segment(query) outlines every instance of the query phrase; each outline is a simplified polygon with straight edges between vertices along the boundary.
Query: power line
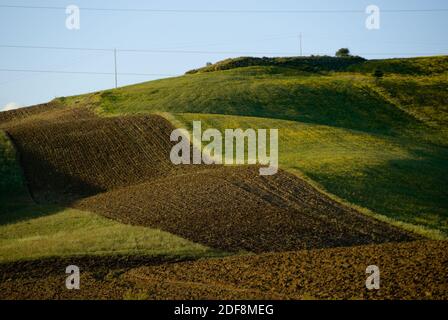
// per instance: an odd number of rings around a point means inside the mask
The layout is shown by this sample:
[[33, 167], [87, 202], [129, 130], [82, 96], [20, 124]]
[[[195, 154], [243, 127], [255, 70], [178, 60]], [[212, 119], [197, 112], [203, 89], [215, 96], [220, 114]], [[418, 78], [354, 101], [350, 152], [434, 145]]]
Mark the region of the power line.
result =
[[[40, 73], [45, 73], [68, 74], [75, 74], [98, 75], [115, 75], [115, 73], [113, 72], [104, 72], [82, 71], [72, 71], [54, 70], [50, 70], [28, 69], [4, 69], [0, 68], [1, 73], [2, 72], [17, 72]], [[162, 74], [142, 73], [117, 73], [117, 75], [134, 76], [158, 76], [156, 77], [163, 76], [169, 77], [172, 76], [177, 76], [179, 75], [169, 74]]]
[[[116, 50], [117, 53], [166, 53], [198, 54], [239, 54], [244, 55], [248, 54], [265, 55], [290, 55], [292, 56], [297, 55], [297, 52], [276, 52], [254, 51], [219, 51], [197, 50], [179, 50], [167, 49], [169, 50], [161, 49], [124, 49], [102, 48], [74, 47], [39, 46], [17, 45], [0, 45], [0, 48], [10, 48], [33, 49], [56, 50], [92, 51], [102, 51], [113, 52]], [[427, 54], [432, 55], [436, 54], [443, 55], [446, 53], [438, 52], [391, 52], [387, 53], [361, 52], [355, 52], [359, 55], [423, 55]], [[333, 53], [319, 53], [330, 55]], [[318, 53], [306, 53], [309, 54], [320, 54]]]
[[118, 86], [117, 71], [117, 51], [118, 50], [114, 49], [114, 65], [115, 81], [115, 88], [119, 87]]
[[[110, 8], [88, 7], [81, 7], [80, 10], [87, 11], [99, 11], [122, 12], [136, 12], [159, 13], [189, 13], [208, 14], [212, 13], [223, 14], [237, 14], [241, 13], [256, 14], [329, 14], [352, 13], [365, 13], [365, 10], [353, 9], [316, 10], [254, 10], [250, 9], [246, 10], [230, 9], [212, 9], [208, 10], [192, 9], [160, 9], [138, 8]], [[431, 13], [448, 12], [448, 8], [430, 8], [428, 9], [384, 9], [380, 12], [387, 13]], [[21, 9], [61, 10], [65, 10], [67, 7], [53, 6], [36, 6], [14, 5], [0, 5], [0, 8]]]
[[[90, 51], [106, 51], [104, 52], [115, 51], [111, 48], [98, 48], [78, 47], [44, 46], [15, 45], [10, 45], [6, 44], [2, 45], [0, 43], [0, 47], [7, 48], [19, 48], [42, 49], [69, 50]], [[184, 43], [177, 45], [173, 48], [166, 48], [161, 50], [182, 50], [182, 48], [189, 47], [196, 45], [216, 46], [230, 44], [234, 44], [239, 41], [234, 39], [231, 41], [223, 42], [219, 42], [209, 43], [211, 42], [203, 43], [193, 42]], [[252, 42], [263, 42], [272, 40], [276, 40], [292, 38], [296, 38], [296, 34], [289, 34], [285, 35], [275, 35], [267, 36], [263, 38], [256, 38], [244, 39], [243, 43]], [[137, 49], [130, 49], [133, 51], [140, 51]], [[153, 50], [160, 50], [158, 49], [150, 49]], [[120, 51], [119, 49], [116, 51]]]
[[15, 45], [0, 45], [1, 48], [11, 48], [34, 49], [61, 50], [88, 51], [107, 51], [114, 52], [115, 50], [118, 52], [123, 52], [150, 53], [175, 53], [198, 54], [273, 54], [271, 55], [280, 54], [295, 54], [292, 52], [272, 52], [250, 51], [214, 51], [192, 50], [158, 49], [124, 49], [102, 48], [73, 47], [42, 46]]

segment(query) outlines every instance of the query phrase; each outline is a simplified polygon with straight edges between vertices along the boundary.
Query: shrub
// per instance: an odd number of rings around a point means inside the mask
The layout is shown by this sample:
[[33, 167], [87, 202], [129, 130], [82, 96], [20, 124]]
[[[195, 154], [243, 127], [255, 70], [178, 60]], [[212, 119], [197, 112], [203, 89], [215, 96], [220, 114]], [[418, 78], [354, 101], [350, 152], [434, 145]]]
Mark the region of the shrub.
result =
[[381, 69], [377, 68], [376, 68], [373, 73], [372, 75], [377, 79], [381, 79], [384, 75], [383, 71]]
[[342, 48], [338, 50], [335, 55], [337, 56], [335, 57], [347, 57], [351, 56], [350, 51], [348, 48]]

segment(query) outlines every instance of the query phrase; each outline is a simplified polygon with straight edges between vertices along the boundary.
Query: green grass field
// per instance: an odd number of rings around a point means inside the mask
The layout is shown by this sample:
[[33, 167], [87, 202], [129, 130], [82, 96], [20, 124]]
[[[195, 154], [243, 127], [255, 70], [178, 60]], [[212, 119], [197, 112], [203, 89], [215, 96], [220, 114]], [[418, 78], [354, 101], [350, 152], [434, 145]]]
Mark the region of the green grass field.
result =
[[[190, 74], [180, 77], [159, 80], [91, 94], [58, 99], [68, 106], [87, 105], [94, 106], [99, 114], [107, 115], [150, 112], [194, 113], [236, 115], [291, 120], [307, 123], [318, 124], [384, 135], [401, 136], [446, 146], [448, 139], [447, 121], [448, 117], [447, 96], [448, 87], [447, 74], [438, 72], [433, 74], [408, 74], [407, 67], [403, 67], [403, 73], [386, 73], [383, 79], [377, 80], [367, 72], [322, 72], [312, 73], [278, 66], [252, 66], [221, 71]], [[437, 57], [417, 60], [420, 69], [427, 65], [429, 71], [434, 69], [432, 59], [442, 59]]]
[[[190, 127], [192, 120], [201, 120], [204, 128], [279, 128], [281, 168], [305, 177], [324, 191], [350, 204], [364, 208], [399, 223], [411, 224], [430, 237], [441, 238], [448, 236], [448, 196], [445, 186], [448, 179], [448, 96], [447, 57], [377, 60], [351, 66], [342, 71], [311, 72], [289, 66], [253, 66], [210, 72], [201, 72], [78, 96], [60, 98], [56, 100], [67, 107], [89, 106], [102, 116], [141, 113], [161, 113], [178, 126]], [[113, 222], [91, 213], [68, 209], [34, 205], [27, 195], [14, 151], [6, 136], [0, 132], [0, 261], [56, 255], [121, 253], [159, 255], [203, 256], [223, 254], [157, 230], [128, 226]], [[384, 79], [374, 79], [370, 74], [377, 67], [385, 72]]]
[[[49, 207], [34, 205], [7, 214], [1, 213], [0, 236], [0, 262], [51, 257], [82, 255], [141, 255], [168, 258], [172, 257], [181, 258], [216, 256], [222, 256], [224, 253], [200, 245], [163, 231], [149, 228], [126, 225], [110, 220], [95, 214], [73, 209], [57, 209]], [[2, 223], [21, 214], [29, 217], [25, 220], [21, 220], [11, 223]], [[36, 217], [30, 218], [30, 212]]]
[[250, 67], [248, 68], [222, 71], [214, 73], [195, 74], [176, 78], [161, 80], [77, 98], [70, 98], [70, 101], [77, 101], [81, 104], [95, 104], [100, 114], [115, 114], [162, 111], [171, 112], [205, 113], [265, 117], [329, 125], [344, 128], [380, 133], [398, 133], [407, 128], [413, 128], [419, 124], [416, 120], [397, 108], [391, 108], [387, 101], [368, 89], [373, 80], [368, 76], [348, 73], [332, 75], [319, 75], [299, 73], [284, 68], [262, 67]]

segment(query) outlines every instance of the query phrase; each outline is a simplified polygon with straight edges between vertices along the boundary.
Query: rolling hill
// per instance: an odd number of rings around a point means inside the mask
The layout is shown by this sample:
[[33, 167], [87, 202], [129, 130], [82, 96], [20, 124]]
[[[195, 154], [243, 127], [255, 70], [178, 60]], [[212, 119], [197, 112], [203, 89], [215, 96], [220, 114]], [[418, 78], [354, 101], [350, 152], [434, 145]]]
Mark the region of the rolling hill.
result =
[[83, 118], [77, 120], [52, 117], [51, 123], [40, 120], [26, 122], [19, 118], [16, 123], [3, 124], [17, 148], [30, 193], [36, 202], [62, 205], [95, 212], [123, 223], [160, 229], [200, 244], [220, 250], [236, 252], [243, 251], [259, 252], [289, 250], [300, 248], [315, 248], [396, 241], [408, 241], [420, 238], [358, 213], [354, 210], [339, 204], [317, 191], [299, 178], [281, 171], [274, 176], [264, 177], [258, 176], [258, 166], [227, 167], [223, 166], [174, 166], [168, 157], [173, 144], [169, 138], [174, 127], [165, 119], [157, 115], [101, 117], [85, 112]]
[[[332, 292], [322, 292], [308, 283], [288, 290], [281, 272], [272, 277], [267, 288], [254, 288], [251, 282], [236, 289], [232, 275], [211, 292], [196, 289], [206, 283], [217, 283], [216, 277], [227, 268], [251, 278], [253, 270], [257, 279], [267, 276], [253, 267], [268, 268], [270, 258], [280, 262], [274, 268], [315, 269], [336, 255], [353, 265], [384, 249], [388, 273], [394, 274], [394, 248], [412, 261], [412, 269], [420, 258], [428, 265], [427, 279], [438, 278], [446, 262], [445, 241], [426, 241], [422, 239], [446, 239], [448, 235], [448, 195], [444, 189], [448, 174], [448, 96], [447, 57], [436, 57], [368, 61], [359, 57], [345, 58], [311, 57], [306, 58], [243, 58], [226, 60], [211, 66], [190, 71], [187, 75], [77, 96], [58, 98], [46, 104], [0, 113], [0, 201], [0, 268], [3, 272], [0, 287], [11, 296], [27, 296], [22, 289], [35, 278], [24, 274], [32, 267], [64, 263], [73, 256], [101, 270], [87, 275], [89, 283], [100, 285], [91, 294], [104, 294], [110, 289], [114, 297], [149, 295], [141, 287], [158, 280], [157, 275], [168, 271], [174, 277], [155, 290], [162, 296], [175, 297], [180, 281], [189, 288], [183, 297], [225, 295], [247, 297], [329, 297]], [[175, 166], [169, 161], [170, 132], [178, 126], [190, 129], [193, 120], [201, 120], [203, 128], [279, 128], [280, 170], [275, 176], [258, 176], [258, 166]], [[439, 297], [444, 297], [439, 281], [416, 281], [418, 286]], [[40, 284], [54, 292], [58, 277], [51, 270]], [[207, 273], [210, 267], [217, 272], [201, 279], [181, 270], [191, 268]], [[169, 266], [166, 262], [202, 258], [206, 260]], [[381, 79], [370, 75], [376, 68], [386, 73]], [[106, 272], [104, 265], [115, 261], [120, 265]], [[385, 297], [396, 297], [394, 289], [388, 288]], [[242, 261], [254, 265], [245, 272]], [[330, 288], [336, 298], [345, 293]], [[309, 273], [310, 284], [320, 277]], [[293, 259], [308, 258], [304, 266]], [[438, 261], [437, 266], [428, 266], [430, 260]], [[434, 247], [434, 256], [424, 250]], [[398, 264], [397, 270], [407, 270], [404, 265]], [[353, 291], [346, 291], [346, 295], [357, 296]], [[110, 283], [118, 283], [113, 291]], [[406, 289], [403, 297], [412, 294]], [[216, 263], [209, 257], [219, 257]]]
[[[160, 113], [178, 126], [189, 127], [193, 119], [202, 120], [205, 127], [225, 128], [229, 127], [280, 128], [281, 167], [295, 174], [307, 176], [324, 190], [350, 203], [370, 210], [388, 218], [423, 227], [425, 233], [441, 232], [446, 235], [448, 230], [447, 197], [443, 185], [448, 177], [447, 154], [448, 84], [447, 79], [448, 57], [442, 56], [404, 59], [368, 60], [355, 58], [349, 63], [345, 60], [338, 64], [336, 59], [313, 57], [310, 65], [309, 59], [295, 58], [254, 59], [250, 58], [230, 59], [180, 77], [160, 80], [79, 96], [55, 99], [52, 104], [63, 109], [83, 106], [102, 116], [144, 113]], [[375, 79], [369, 72], [379, 67], [385, 74], [382, 79]], [[311, 67], [318, 71], [305, 71]]]

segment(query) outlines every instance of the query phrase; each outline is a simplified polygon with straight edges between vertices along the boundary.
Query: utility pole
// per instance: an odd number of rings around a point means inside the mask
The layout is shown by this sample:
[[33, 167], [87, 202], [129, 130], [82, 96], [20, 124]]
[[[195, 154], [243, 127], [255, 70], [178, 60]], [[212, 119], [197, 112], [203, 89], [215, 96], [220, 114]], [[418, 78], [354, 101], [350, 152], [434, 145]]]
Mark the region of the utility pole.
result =
[[304, 55], [302, 53], [302, 33], [300, 33], [299, 36], [299, 41], [300, 55], [300, 56]]
[[114, 49], [114, 61], [115, 77], [115, 88], [117, 88], [117, 51], [118, 50]]

